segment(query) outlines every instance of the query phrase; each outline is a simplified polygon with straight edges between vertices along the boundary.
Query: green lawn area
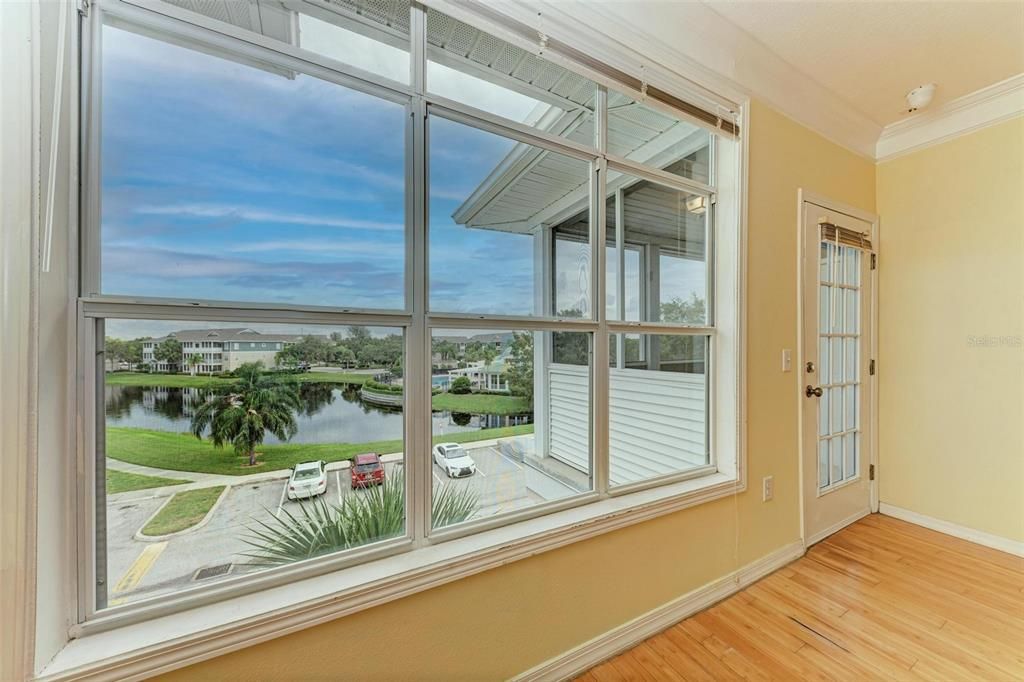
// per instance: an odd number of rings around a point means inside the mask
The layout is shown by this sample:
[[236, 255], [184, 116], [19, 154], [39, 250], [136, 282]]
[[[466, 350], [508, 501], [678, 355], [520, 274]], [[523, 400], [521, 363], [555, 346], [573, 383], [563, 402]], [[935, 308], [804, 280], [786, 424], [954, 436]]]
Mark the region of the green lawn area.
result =
[[184, 479], [165, 478], [107, 469], [106, 474], [106, 494], [113, 494], [144, 489], [184, 484], [192, 481]]
[[[247, 458], [235, 454], [232, 448], [217, 449], [208, 441], [200, 441], [191, 435], [124, 427], [107, 427], [107, 457], [122, 461], [175, 471], [238, 475], [291, 468], [296, 463], [320, 459], [330, 462], [351, 459], [357, 454], [367, 452], [386, 454], [402, 451], [402, 443], [398, 439], [360, 443], [316, 444], [301, 444], [289, 443], [262, 446], [259, 450], [259, 466], [252, 468], [247, 466]], [[456, 433], [435, 437], [434, 442], [455, 442], [464, 443], [533, 433], [533, 424]]]
[[[197, 375], [124, 372], [107, 372], [106, 377], [106, 385], [145, 386], [153, 386], [177, 388], [208, 388], [230, 384], [235, 379]], [[307, 372], [302, 374], [286, 375], [296, 378], [299, 382], [343, 384], [362, 384], [371, 379], [371, 375], [337, 372]]]
[[176, 493], [145, 526], [141, 531], [143, 535], [156, 536], [164, 535], [180, 531], [195, 525], [201, 521], [220, 496], [225, 487], [224, 485]]
[[530, 410], [528, 401], [520, 397], [504, 395], [482, 394], [463, 394], [441, 393], [434, 396], [432, 400], [433, 409], [475, 414], [485, 414], [506, 415], [528, 413]]

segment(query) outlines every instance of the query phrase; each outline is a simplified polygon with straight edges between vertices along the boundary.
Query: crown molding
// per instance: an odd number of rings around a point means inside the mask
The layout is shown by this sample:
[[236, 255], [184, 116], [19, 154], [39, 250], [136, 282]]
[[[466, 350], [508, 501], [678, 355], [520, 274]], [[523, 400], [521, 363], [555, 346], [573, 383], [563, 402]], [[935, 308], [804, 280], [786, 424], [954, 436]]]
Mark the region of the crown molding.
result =
[[975, 131], [1007, 120], [1024, 113], [1024, 72], [946, 103], [941, 106], [886, 126], [878, 140], [875, 151], [875, 157], [880, 163]]
[[[539, 33], [555, 37], [611, 65], [669, 89], [674, 86], [725, 107], [754, 98], [765, 103], [827, 139], [863, 157], [874, 160], [875, 146], [883, 127], [860, 112], [847, 101], [777, 55], [774, 51], [701, 2], [661, 2], [656, 18], [633, 3], [578, 0], [497, 0], [487, 3], [491, 8], [536, 29]], [[472, 3], [449, 0], [423, 0], [429, 5], [472, 7]], [[685, 27], [685, 40], [680, 40], [680, 27]]]

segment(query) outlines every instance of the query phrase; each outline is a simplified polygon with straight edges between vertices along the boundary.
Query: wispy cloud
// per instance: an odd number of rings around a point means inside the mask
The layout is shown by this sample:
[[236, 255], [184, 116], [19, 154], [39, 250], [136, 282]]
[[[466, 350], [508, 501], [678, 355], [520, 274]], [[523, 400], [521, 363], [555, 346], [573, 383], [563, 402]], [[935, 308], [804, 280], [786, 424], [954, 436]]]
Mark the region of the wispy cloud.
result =
[[147, 215], [169, 215], [216, 219], [233, 219], [257, 222], [295, 224], [311, 226], [369, 230], [401, 231], [405, 229], [402, 223], [294, 213], [251, 209], [246, 207], [223, 204], [171, 204], [154, 206], [141, 206], [134, 209], [136, 213]]

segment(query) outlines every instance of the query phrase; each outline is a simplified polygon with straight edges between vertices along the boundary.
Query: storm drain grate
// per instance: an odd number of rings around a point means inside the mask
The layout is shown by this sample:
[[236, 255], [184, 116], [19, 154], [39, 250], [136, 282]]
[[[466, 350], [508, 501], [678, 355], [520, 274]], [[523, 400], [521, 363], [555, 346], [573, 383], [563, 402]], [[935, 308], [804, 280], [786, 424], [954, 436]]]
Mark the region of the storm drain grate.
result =
[[207, 567], [197, 570], [193, 577], [193, 581], [203, 580], [226, 575], [229, 573], [233, 565], [232, 563], [228, 563], [210, 567]]

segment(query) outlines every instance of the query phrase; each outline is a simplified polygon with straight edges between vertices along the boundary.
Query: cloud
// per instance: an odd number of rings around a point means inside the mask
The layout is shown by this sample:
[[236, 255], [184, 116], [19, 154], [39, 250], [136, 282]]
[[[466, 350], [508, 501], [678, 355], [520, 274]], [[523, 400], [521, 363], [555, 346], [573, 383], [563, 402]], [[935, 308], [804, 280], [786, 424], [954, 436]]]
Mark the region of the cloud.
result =
[[279, 223], [352, 229], [395, 231], [404, 231], [404, 223], [345, 218], [251, 209], [240, 206], [227, 204], [169, 204], [171, 205], [141, 206], [134, 209], [135, 213], [146, 215], [181, 215], [199, 218], [224, 219], [236, 219], [256, 222]]

